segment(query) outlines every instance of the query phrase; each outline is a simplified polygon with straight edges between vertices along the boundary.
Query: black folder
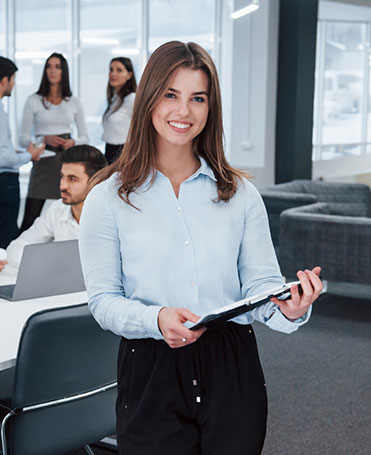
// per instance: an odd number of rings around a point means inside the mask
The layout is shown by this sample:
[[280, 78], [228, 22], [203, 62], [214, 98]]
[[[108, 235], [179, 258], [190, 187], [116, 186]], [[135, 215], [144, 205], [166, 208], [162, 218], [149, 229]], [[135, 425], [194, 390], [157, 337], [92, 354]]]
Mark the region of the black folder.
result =
[[258, 294], [236, 302], [218, 308], [204, 315], [195, 323], [187, 327], [193, 331], [205, 326], [209, 328], [218, 326], [229, 320], [254, 309], [269, 302], [272, 297], [275, 297], [281, 300], [287, 300], [291, 298], [291, 294], [290, 290], [292, 285], [298, 285], [299, 293], [301, 293], [301, 286], [300, 281], [293, 281], [272, 289], [264, 293]]

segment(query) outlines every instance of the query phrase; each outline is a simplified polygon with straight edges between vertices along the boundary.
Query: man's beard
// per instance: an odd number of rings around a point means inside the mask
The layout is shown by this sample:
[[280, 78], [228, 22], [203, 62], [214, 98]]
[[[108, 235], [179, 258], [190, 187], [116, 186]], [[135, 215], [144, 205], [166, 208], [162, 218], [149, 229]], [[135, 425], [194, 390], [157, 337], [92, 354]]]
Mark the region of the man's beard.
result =
[[[62, 202], [66, 205], [71, 205], [69, 206], [77, 205], [83, 203], [86, 197], [86, 193], [85, 195], [84, 192], [77, 194], [76, 194], [74, 198], [71, 198], [71, 194], [66, 191], [61, 191], [60, 189], [60, 195], [62, 199]], [[64, 197], [70, 199], [67, 201], [63, 200]]]
[[70, 195], [66, 193], [61, 193], [62, 202], [66, 205], [71, 205], [69, 206], [80, 204], [78, 203], [84, 202], [81, 200], [67, 200], [67, 201], [62, 198], [65, 197], [70, 197]]
[[67, 201], [63, 200], [63, 199], [62, 197], [62, 202], [66, 205], [72, 206], [80, 204], [80, 203], [84, 201], [81, 200], [71, 200]]

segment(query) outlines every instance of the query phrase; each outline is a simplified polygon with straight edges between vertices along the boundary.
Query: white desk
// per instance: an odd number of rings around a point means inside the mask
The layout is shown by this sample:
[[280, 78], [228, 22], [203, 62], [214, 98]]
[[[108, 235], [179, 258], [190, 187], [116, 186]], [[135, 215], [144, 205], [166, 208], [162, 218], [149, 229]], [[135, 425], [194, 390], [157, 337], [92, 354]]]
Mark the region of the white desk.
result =
[[[0, 371], [15, 365], [18, 347], [23, 326], [29, 317], [33, 314], [43, 309], [60, 307], [79, 304], [87, 302], [87, 292], [82, 292], [60, 295], [14, 302], [8, 301], [4, 299], [0, 299]], [[15, 283], [16, 279], [16, 270], [7, 266], [0, 274], [0, 285], [11, 284]]]

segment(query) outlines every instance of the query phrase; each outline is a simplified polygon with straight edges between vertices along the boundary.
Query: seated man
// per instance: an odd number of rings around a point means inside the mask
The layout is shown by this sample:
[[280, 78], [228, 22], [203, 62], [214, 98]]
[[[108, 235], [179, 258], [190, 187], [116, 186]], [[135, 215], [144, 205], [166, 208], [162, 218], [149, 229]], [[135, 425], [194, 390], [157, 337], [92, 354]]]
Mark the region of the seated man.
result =
[[4, 267], [8, 262], [11, 267], [18, 267], [20, 263], [24, 246], [30, 244], [77, 239], [78, 235], [80, 217], [84, 201], [87, 195], [89, 178], [107, 164], [104, 156], [97, 148], [87, 145], [74, 146], [60, 154], [60, 159], [62, 163], [60, 185], [60, 189], [61, 199], [54, 201], [44, 214], [37, 218], [31, 227], [10, 243], [7, 249], [7, 260], [0, 260], [0, 272]]

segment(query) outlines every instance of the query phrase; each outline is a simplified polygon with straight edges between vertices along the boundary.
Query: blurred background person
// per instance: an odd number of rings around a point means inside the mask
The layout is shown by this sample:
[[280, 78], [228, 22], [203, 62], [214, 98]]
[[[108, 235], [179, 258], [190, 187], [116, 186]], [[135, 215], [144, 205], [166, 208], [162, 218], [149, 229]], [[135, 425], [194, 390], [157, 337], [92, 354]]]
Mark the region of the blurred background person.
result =
[[88, 145], [78, 145], [71, 148], [61, 153], [58, 157], [61, 163], [60, 184], [60, 199], [54, 201], [42, 215], [36, 219], [32, 226], [21, 234], [18, 238], [12, 241], [8, 247], [6, 253], [7, 259], [0, 259], [0, 273], [7, 263], [14, 268], [18, 268], [21, 261], [23, 250], [26, 245], [30, 244], [77, 239], [81, 212], [83, 207], [84, 201], [88, 192], [88, 182], [93, 175], [107, 165], [104, 155], [95, 147]]
[[130, 124], [137, 85], [132, 61], [128, 58], [124, 57], [116, 57], [110, 61], [109, 75], [109, 79], [107, 87], [107, 97], [108, 105], [106, 110], [103, 115], [103, 131], [102, 140], [106, 143], [105, 154], [107, 160], [110, 165], [119, 154], [126, 140]]
[[[20, 201], [19, 178], [19, 167], [31, 160], [38, 160], [45, 146], [35, 147], [29, 143], [26, 152], [17, 152], [14, 148], [11, 138], [8, 115], [4, 110], [2, 101], [0, 101], [0, 248], [5, 248], [18, 234], [17, 220]], [[4, 57], [0, 57], [0, 100], [4, 97], [11, 95], [15, 82], [15, 78], [17, 67], [12, 61]]]
[[[56, 199], [60, 198], [59, 189], [59, 184], [61, 164], [57, 154], [73, 146], [88, 143], [88, 136], [84, 113], [81, 103], [72, 93], [70, 87], [68, 65], [63, 55], [58, 53], [52, 53], [46, 61], [40, 86], [37, 92], [27, 98], [23, 112], [21, 131], [19, 141], [20, 145], [25, 146], [29, 143], [33, 134], [36, 138], [42, 136], [48, 150], [56, 154], [53, 156], [43, 157], [40, 161], [34, 164], [31, 171], [24, 216], [21, 228], [22, 232], [30, 227], [35, 219], [39, 216], [46, 199]], [[71, 138], [72, 128], [75, 123], [78, 135], [76, 139]]]

